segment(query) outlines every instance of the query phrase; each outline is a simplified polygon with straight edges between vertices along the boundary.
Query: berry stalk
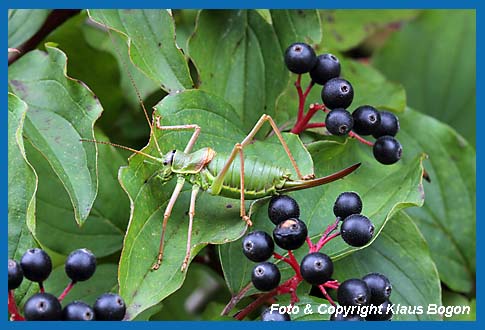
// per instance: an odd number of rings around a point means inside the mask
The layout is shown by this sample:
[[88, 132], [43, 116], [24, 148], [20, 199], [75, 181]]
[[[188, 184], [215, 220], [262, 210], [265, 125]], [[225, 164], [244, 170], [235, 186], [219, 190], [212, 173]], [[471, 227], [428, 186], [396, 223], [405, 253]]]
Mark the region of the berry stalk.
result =
[[18, 307], [15, 301], [14, 295], [13, 294], [13, 290], [9, 290], [8, 293], [8, 310], [11, 315], [11, 320], [14, 321], [24, 321], [25, 319], [23, 318], [18, 310]]
[[75, 281], [71, 281], [66, 287], [63, 292], [62, 292], [58, 298], [59, 302], [63, 302], [62, 301], [65, 297], [71, 290], [76, 283]]

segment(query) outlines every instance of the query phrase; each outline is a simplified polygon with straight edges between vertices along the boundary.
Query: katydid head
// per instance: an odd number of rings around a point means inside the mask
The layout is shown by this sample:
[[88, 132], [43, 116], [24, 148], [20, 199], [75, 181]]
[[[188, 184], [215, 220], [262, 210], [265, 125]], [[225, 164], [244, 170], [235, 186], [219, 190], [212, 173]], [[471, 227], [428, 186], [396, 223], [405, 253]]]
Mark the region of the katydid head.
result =
[[173, 150], [163, 156], [162, 166], [163, 166], [161, 170], [159, 171], [158, 176], [163, 180], [161, 181], [166, 181], [170, 180], [173, 174], [172, 166], [176, 150]]

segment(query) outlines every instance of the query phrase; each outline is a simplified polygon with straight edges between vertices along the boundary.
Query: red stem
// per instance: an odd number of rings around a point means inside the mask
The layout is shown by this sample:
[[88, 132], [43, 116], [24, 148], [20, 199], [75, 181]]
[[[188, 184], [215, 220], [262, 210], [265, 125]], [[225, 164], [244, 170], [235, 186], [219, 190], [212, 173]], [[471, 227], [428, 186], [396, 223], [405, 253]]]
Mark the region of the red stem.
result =
[[70, 291], [76, 283], [77, 282], [71, 281], [64, 290], [58, 298], [58, 299], [61, 303], [62, 301], [65, 297]]
[[323, 123], [310, 123], [305, 126], [305, 130], [308, 129], [312, 128], [325, 127], [326, 125], [326, 124], [322, 122]]
[[310, 252], [312, 252], [312, 251], [314, 247], [314, 245], [309, 237], [307, 236], [306, 240], [307, 244], [309, 247]]
[[300, 122], [303, 116], [304, 111], [305, 97], [304, 98], [303, 92], [301, 88], [301, 74], [298, 74], [297, 79], [295, 83], [295, 85], [298, 95], [299, 103], [298, 107], [298, 111], [297, 122]]
[[45, 293], [45, 288], [44, 290], [43, 282], [38, 282], [39, 287], [40, 291], [40, 293]]
[[340, 231], [329, 236], [323, 240], [318, 242], [316, 249], [316, 251], [320, 251], [323, 247], [325, 245], [330, 241], [336, 237], [340, 236]]
[[289, 253], [290, 258], [287, 258], [275, 252], [273, 252], [273, 257], [279, 260], [281, 260], [291, 266], [295, 272], [295, 273], [299, 274], [300, 271], [298, 263], [290, 250]]
[[375, 144], [371, 142], [366, 140], [359, 135], [352, 131], [351, 130], [348, 134], [350, 138], [355, 138], [360, 142], [367, 145], [372, 146]]
[[341, 219], [337, 218], [334, 223], [328, 226], [322, 235], [320, 239], [317, 244], [313, 245], [313, 248], [310, 249], [310, 252], [314, 252], [318, 251], [322, 248], [325, 243], [323, 243], [328, 237], [328, 235], [334, 231], [337, 228], [340, 221], [340, 220]]
[[333, 300], [329, 295], [325, 289], [324, 284], [318, 286], [320, 290], [327, 300], [334, 306], [336, 306], [336, 304]]
[[15, 301], [13, 290], [9, 290], [8, 293], [8, 311], [11, 315], [11, 320], [14, 321], [23, 321], [25, 320], [21, 315], [18, 310], [18, 307]]

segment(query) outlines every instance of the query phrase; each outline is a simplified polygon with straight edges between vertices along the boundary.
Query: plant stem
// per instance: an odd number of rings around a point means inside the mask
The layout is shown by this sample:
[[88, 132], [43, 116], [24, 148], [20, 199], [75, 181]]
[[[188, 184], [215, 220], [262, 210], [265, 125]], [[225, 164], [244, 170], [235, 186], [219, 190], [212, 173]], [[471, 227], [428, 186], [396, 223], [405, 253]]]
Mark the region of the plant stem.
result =
[[331, 304], [334, 306], [336, 306], [336, 304], [333, 300], [329, 295], [325, 289], [324, 284], [322, 284], [318, 286], [320, 290], [325, 297], [330, 303]]
[[360, 142], [367, 145], [372, 146], [375, 144], [371, 142], [366, 140], [359, 135], [352, 131], [351, 131], [348, 133], [349, 137], [357, 139]]
[[62, 301], [65, 297], [70, 291], [72, 289], [76, 282], [72, 281], [71, 281], [64, 290], [58, 298], [58, 299], [61, 303]]
[[305, 130], [308, 129], [312, 128], [325, 127], [326, 125], [326, 124], [322, 122], [323, 123], [310, 123], [305, 126]]
[[322, 249], [324, 245], [325, 245], [330, 241], [336, 237], [340, 236], [340, 231], [329, 236], [323, 240], [320, 241], [318, 245], [317, 243], [316, 251], [318, 251]]
[[328, 226], [322, 235], [320, 239], [317, 244], [313, 245], [313, 248], [310, 249], [310, 252], [316, 252], [320, 250], [324, 245], [326, 240], [330, 234], [331, 233], [337, 228], [340, 221], [340, 220], [341, 219], [337, 218], [334, 223]]
[[251, 288], [252, 286], [252, 284], [250, 283], [244, 287], [237, 295], [233, 296], [229, 302], [225, 307], [221, 313], [221, 316], [227, 316], [229, 313], [235, 306], [245, 295]]
[[44, 293], [45, 291], [43, 284], [43, 282], [38, 282], [40, 293]]
[[14, 321], [23, 321], [25, 320], [20, 314], [18, 310], [18, 307], [15, 301], [14, 295], [13, 294], [13, 290], [9, 290], [8, 293], [8, 311], [11, 315], [11, 320]]

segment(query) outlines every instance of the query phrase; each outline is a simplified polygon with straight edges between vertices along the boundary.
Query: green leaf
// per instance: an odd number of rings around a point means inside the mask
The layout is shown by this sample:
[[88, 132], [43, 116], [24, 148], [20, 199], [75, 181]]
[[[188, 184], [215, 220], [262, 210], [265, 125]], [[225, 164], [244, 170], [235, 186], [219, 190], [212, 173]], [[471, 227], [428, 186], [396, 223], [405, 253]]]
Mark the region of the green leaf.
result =
[[[361, 105], [368, 104], [373, 106], [381, 110], [390, 110], [394, 112], [403, 112], [406, 105], [406, 96], [405, 91], [401, 85], [389, 81], [378, 71], [371, 66], [347, 59], [337, 54], [341, 62], [342, 70], [341, 76], [351, 82], [354, 90], [354, 98], [352, 104], [349, 109], [354, 109]], [[286, 123], [286, 125], [293, 125], [296, 121], [298, 110], [298, 95], [294, 84], [289, 84], [283, 93], [278, 99], [276, 109], [276, 117], [278, 123]], [[318, 85], [314, 85], [306, 100], [305, 113], [311, 103], [322, 103], [321, 94], [322, 86]], [[309, 75], [303, 75], [301, 80], [302, 88], [305, 90], [310, 82]], [[311, 122], [324, 121], [324, 117], [318, 113]], [[292, 80], [296, 80], [296, 75], [293, 75]]]
[[[374, 240], [378, 235], [388, 219], [399, 210], [411, 206], [419, 206], [423, 204], [422, 187], [422, 155], [413, 153], [407, 153], [405, 158], [395, 165], [389, 166], [381, 165], [375, 160], [369, 147], [361, 144], [354, 140], [343, 142], [328, 140], [311, 143], [308, 148], [312, 156], [317, 176], [323, 176], [335, 172], [355, 163], [362, 162], [362, 166], [354, 173], [343, 179], [324, 186], [292, 193], [291, 195], [299, 203], [301, 212], [300, 218], [306, 223], [310, 237], [316, 242], [327, 226], [335, 222], [332, 207], [337, 196], [344, 191], [357, 191], [363, 200], [363, 214], [369, 217], [375, 226]], [[250, 273], [254, 265], [244, 257], [241, 247], [241, 240], [220, 247], [220, 255], [227, 283], [232, 293], [237, 293], [250, 282]], [[251, 217], [254, 223], [253, 230], [263, 230], [272, 233], [274, 226], [267, 218], [267, 199], [256, 202], [253, 206]], [[323, 251], [335, 260], [343, 257], [358, 249], [347, 246], [342, 239], [338, 238], [328, 243]], [[307, 245], [295, 251], [296, 258], [300, 260], [308, 251]], [[294, 274], [287, 266], [281, 265], [284, 278], [288, 278]]]
[[[175, 180], [165, 184], [155, 178], [144, 182], [160, 169], [160, 165], [150, 164], [150, 160], [139, 154], [130, 158], [129, 166], [120, 171], [120, 181], [130, 197], [132, 210], [131, 218], [123, 248], [119, 271], [120, 291], [128, 306], [128, 318], [132, 319], [139, 313], [161, 301], [181, 286], [186, 276], [180, 269], [185, 253], [189, 202], [191, 190], [188, 182], [176, 202], [166, 229], [164, 259], [160, 270], [151, 272], [150, 268], [157, 258], [162, 221], [164, 211], [175, 184]], [[188, 90], [181, 93], [170, 95], [163, 99], [155, 110], [162, 115], [162, 125], [197, 124], [203, 129], [193, 150], [208, 146], [215, 149], [218, 153], [215, 157], [222, 157], [230, 152], [236, 143], [241, 142], [246, 135], [240, 126], [239, 119], [232, 107], [220, 98], [199, 90]], [[247, 227], [240, 217], [238, 200], [201, 193], [197, 200], [193, 228], [191, 258], [207, 243], [220, 244], [239, 238], [245, 231]], [[269, 160], [274, 159], [290, 169], [289, 161], [283, 162], [285, 155], [282, 147], [273, 140], [267, 143], [256, 143], [245, 149], [245, 156], [258, 155]], [[162, 152], [168, 152], [173, 149], [183, 150], [193, 132], [172, 131], [162, 132], [155, 130]], [[312, 164], [308, 154], [297, 137], [287, 134], [290, 151], [300, 155], [302, 171], [311, 169]], [[160, 157], [153, 141], [142, 151]], [[266, 151], [270, 149], [275, 151], [271, 154]]]
[[78, 224], [82, 224], [90, 213], [97, 191], [96, 164], [96, 146], [92, 144], [81, 143], [80, 138], [94, 138], [93, 131], [94, 121], [100, 116], [102, 109], [98, 100], [84, 84], [67, 76], [66, 71], [67, 58], [63, 52], [56, 48], [47, 46], [47, 53], [36, 51], [29, 52], [9, 68], [9, 88], [26, 102], [29, 107], [25, 124], [25, 134], [29, 140], [46, 158], [68, 192], [75, 211], [75, 219]]
[[404, 129], [397, 135], [407, 152], [425, 151], [430, 157], [424, 165], [432, 183], [424, 182], [426, 200], [422, 208], [415, 208], [407, 210], [425, 237], [431, 250], [431, 254], [438, 268], [441, 280], [450, 288], [459, 292], [472, 292], [475, 283], [476, 217], [476, 159], [475, 150], [459, 135], [450, 127], [432, 118], [415, 111], [408, 110], [399, 116], [401, 125]]
[[339, 51], [345, 51], [355, 47], [381, 29], [386, 27], [393, 23], [400, 23], [414, 18], [418, 14], [418, 10], [349, 10], [321, 10], [320, 14], [322, 22], [324, 45], [328, 48], [335, 49]]
[[[442, 291], [443, 305], [447, 307], [450, 310], [461, 308], [463, 310], [459, 313], [455, 313], [447, 315], [444, 315], [444, 321], [476, 321], [476, 299], [469, 299], [463, 295], [447, 290]], [[469, 307], [469, 311], [467, 310]]]
[[35, 231], [35, 196], [37, 189], [37, 175], [34, 169], [27, 159], [23, 141], [23, 130], [24, 122], [28, 107], [26, 103], [13, 94], [9, 93], [8, 96], [8, 194], [8, 235], [9, 241], [8, 250], [9, 258], [19, 260], [25, 250], [35, 245], [33, 238], [31, 233]]
[[[37, 195], [37, 220], [36, 237], [43, 246], [62, 255], [66, 256], [76, 249], [81, 248], [89, 248], [98, 258], [112, 254], [120, 250], [128, 220], [129, 208], [129, 202], [117, 179], [116, 174], [120, 166], [127, 163], [115, 148], [100, 144], [98, 158], [99, 192], [90, 214], [85, 224], [81, 227], [77, 226], [75, 222], [70, 220], [74, 217], [68, 194], [62, 188], [62, 184], [56, 176], [43, 156], [35, 149], [30, 146], [27, 155], [39, 174], [39, 187]], [[96, 134], [97, 139], [104, 140], [102, 134]], [[52, 192], [56, 192], [55, 199]]]
[[15, 48], [21, 45], [32, 37], [40, 28], [43, 25], [51, 10], [39, 9], [8, 9], [8, 48]]
[[150, 78], [154, 81], [159, 84], [162, 89], [168, 92], [180, 91], [192, 87], [193, 84], [186, 59], [175, 43], [175, 34], [173, 18], [168, 10], [90, 10], [89, 15], [94, 21], [122, 34], [127, 37], [130, 48], [130, 55], [134, 64]]
[[[97, 265], [95, 273], [89, 280], [76, 283], [71, 291], [66, 296], [62, 303], [63, 307], [74, 300], [82, 301], [92, 306], [96, 300], [101, 294], [109, 292], [117, 292], [117, 283], [116, 279], [117, 271], [117, 265], [110, 263]], [[45, 290], [50, 293], [59, 296], [70, 282], [70, 281], [65, 272], [64, 265], [60, 265], [54, 269], [45, 283]]]
[[476, 75], [476, 17], [475, 10], [436, 10], [425, 12], [415, 20], [391, 37], [384, 47], [376, 55], [373, 62], [389, 79], [399, 81], [405, 86], [410, 106], [449, 124], [474, 145], [475, 141]]
[[[37, 245], [31, 233], [35, 230], [35, 211], [36, 207], [35, 198], [38, 183], [36, 172], [27, 159], [23, 141], [23, 129], [25, 117], [28, 107], [26, 103], [13, 94], [9, 93], [8, 96], [8, 254], [9, 258], [19, 261], [26, 250]], [[20, 302], [23, 298], [29, 294], [31, 285], [29, 281], [24, 280], [20, 287], [15, 290], [15, 297], [17, 302]]]
[[196, 29], [189, 42], [189, 54], [194, 61], [199, 73], [200, 88], [222, 97], [236, 109], [236, 115], [243, 130], [249, 130], [263, 113], [273, 115], [276, 98], [286, 86], [289, 74], [283, 62], [283, 52], [273, 26], [269, 25], [262, 16], [255, 11], [237, 10], [220, 11], [210, 10], [204, 10], [199, 13]]
[[440, 320], [441, 316], [426, 313], [429, 304], [441, 305], [441, 287], [436, 267], [432, 260], [426, 243], [419, 231], [409, 216], [402, 212], [398, 212], [391, 218], [379, 237], [368, 247], [334, 263], [334, 277], [341, 282], [351, 278], [360, 278], [371, 272], [381, 273], [388, 277], [392, 285], [392, 292], [390, 299], [393, 304], [404, 306], [412, 309], [416, 306], [422, 306], [424, 312], [420, 315], [394, 313], [393, 320]]
[[312, 45], [315, 49], [316, 52], [318, 52], [322, 38], [321, 25], [320, 18], [317, 10], [271, 10], [270, 13], [276, 35], [277, 34], [282, 52], [284, 53], [291, 44], [297, 42], [305, 42]]

